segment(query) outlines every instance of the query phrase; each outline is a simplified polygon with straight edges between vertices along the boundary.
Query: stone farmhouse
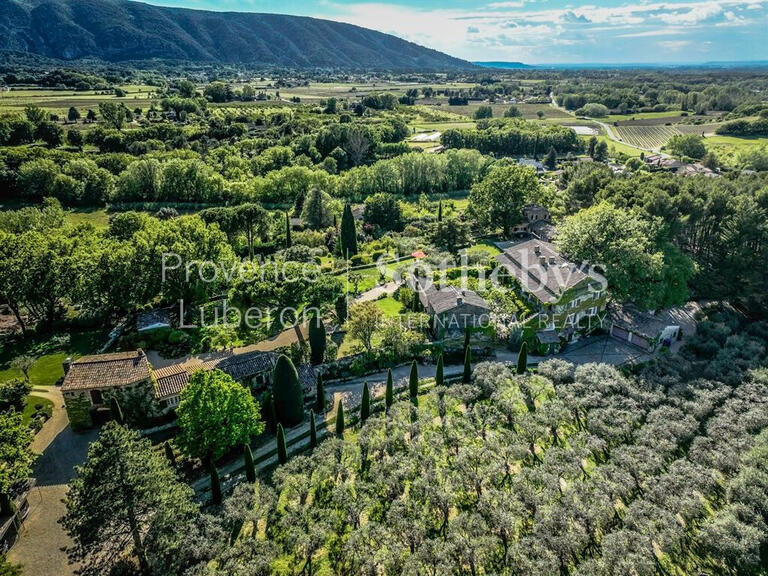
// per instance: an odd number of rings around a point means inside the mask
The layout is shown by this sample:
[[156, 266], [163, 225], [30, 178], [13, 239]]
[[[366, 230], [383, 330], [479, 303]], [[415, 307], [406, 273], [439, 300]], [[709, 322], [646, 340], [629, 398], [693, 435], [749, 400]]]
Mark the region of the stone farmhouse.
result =
[[490, 310], [488, 303], [474, 291], [450, 286], [439, 289], [433, 285], [426, 288], [417, 288], [420, 300], [426, 313], [430, 316], [432, 330], [437, 338], [449, 337], [464, 332], [466, 328], [478, 328], [488, 325]]
[[541, 240], [550, 241], [554, 236], [555, 228], [552, 223], [551, 216], [547, 208], [537, 204], [526, 205], [523, 209], [523, 221], [512, 229], [512, 234], [517, 237], [532, 236]]
[[[256, 393], [271, 385], [273, 368], [279, 355], [274, 352], [250, 351], [238, 354], [233, 351], [214, 356], [193, 357], [179, 363], [154, 370], [143, 350], [136, 351], [88, 356], [64, 364], [65, 374], [61, 389], [70, 421], [73, 429], [87, 428], [109, 411], [111, 397], [122, 399], [128, 397], [143, 399], [151, 415], [166, 415], [178, 406], [182, 392], [187, 385], [192, 374], [201, 370], [221, 370]], [[298, 365], [297, 371], [306, 395], [311, 395], [315, 381], [315, 371], [310, 365]]]
[[556, 351], [563, 342], [575, 341], [582, 335], [600, 328], [605, 317], [606, 297], [605, 283], [599, 276], [564, 258], [553, 244], [534, 238], [522, 241], [497, 243], [502, 252], [497, 258], [498, 262], [518, 283], [521, 292], [537, 315], [527, 321], [526, 327], [534, 329], [539, 343], [550, 352]]

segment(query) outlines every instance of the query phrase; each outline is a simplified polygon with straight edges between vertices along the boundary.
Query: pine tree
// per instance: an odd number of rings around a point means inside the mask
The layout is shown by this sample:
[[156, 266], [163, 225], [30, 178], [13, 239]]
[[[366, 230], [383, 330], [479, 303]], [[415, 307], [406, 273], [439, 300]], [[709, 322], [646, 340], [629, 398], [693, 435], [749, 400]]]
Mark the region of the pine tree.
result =
[[253, 455], [250, 446], [246, 444], [244, 447], [244, 458], [246, 478], [250, 483], [254, 483], [256, 480], [256, 472], [255, 468]]
[[444, 386], [444, 367], [443, 354], [440, 354], [437, 362], [435, 380], [436, 386]]
[[164, 449], [166, 457], [172, 467], [175, 469], [177, 468], [177, 462], [175, 454], [173, 448], [167, 440], [164, 444]]
[[517, 374], [523, 374], [527, 372], [527, 342], [523, 341], [519, 351], [517, 363]]
[[344, 418], [344, 412], [343, 403], [340, 399], [336, 415], [335, 427], [336, 435], [340, 437], [343, 437], [345, 425]]
[[385, 406], [387, 410], [391, 407], [394, 401], [394, 395], [393, 376], [391, 368], [388, 371], [386, 386], [385, 395]]
[[311, 357], [311, 363], [314, 365], [322, 364], [325, 356], [326, 346], [326, 332], [321, 316], [316, 316], [310, 320], [309, 327], [309, 338]]
[[361, 408], [360, 417], [361, 425], [369, 418], [370, 414], [371, 407], [370, 398], [370, 393], [368, 383], [366, 382], [363, 387], [362, 394]]
[[116, 397], [112, 396], [110, 399], [110, 410], [112, 418], [119, 424], [123, 425], [125, 422], [124, 416], [122, 410]]
[[291, 427], [302, 422], [304, 415], [304, 405], [303, 392], [296, 369], [292, 361], [286, 355], [281, 355], [276, 362], [273, 374], [273, 401], [278, 423]]
[[291, 224], [289, 215], [287, 211], [286, 210], [285, 214], [286, 238], [285, 247], [289, 249], [292, 245], [291, 230]]
[[317, 435], [315, 418], [315, 414], [313, 410], [310, 410], [310, 446], [313, 450], [317, 445]]
[[326, 403], [323, 379], [322, 374], [318, 372], [317, 377], [316, 394], [316, 398], [315, 407], [319, 415], [325, 413]]
[[223, 497], [220, 478], [218, 471], [212, 460], [210, 463], [211, 500], [214, 505], [219, 505], [222, 503]]
[[277, 450], [278, 462], [281, 464], [285, 464], [287, 461], [287, 451], [285, 435], [284, 429], [282, 424], [278, 423], [277, 432]]
[[418, 406], [418, 395], [419, 385], [418, 370], [416, 361], [414, 360], [412, 363], [409, 378], [409, 394], [411, 401], [414, 405], [414, 406]]
[[350, 205], [346, 204], [342, 215], [340, 235], [342, 254], [344, 258], [348, 259], [357, 254], [358, 250], [357, 243], [357, 238], [354, 217], [352, 213]]
[[472, 370], [471, 369], [471, 347], [467, 347], [465, 351], [464, 370], [463, 369], [462, 383], [470, 383], [471, 381]]

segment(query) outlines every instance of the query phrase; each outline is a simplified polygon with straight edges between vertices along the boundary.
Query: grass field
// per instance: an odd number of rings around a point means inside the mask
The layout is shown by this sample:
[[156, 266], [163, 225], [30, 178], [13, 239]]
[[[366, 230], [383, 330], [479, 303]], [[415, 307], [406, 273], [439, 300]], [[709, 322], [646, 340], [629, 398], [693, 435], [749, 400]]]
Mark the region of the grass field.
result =
[[33, 386], [52, 386], [63, 376], [62, 362], [68, 357], [75, 358], [85, 355], [96, 353], [105, 340], [105, 335], [103, 331], [92, 331], [90, 332], [79, 332], [41, 339], [30, 338], [26, 340], [19, 340], [7, 344], [0, 354], [0, 382], [23, 378], [23, 373], [19, 370], [11, 367], [12, 360], [18, 356], [26, 354], [36, 359], [29, 372], [30, 381]]
[[25, 89], [5, 91], [0, 91], [0, 112], [22, 112], [24, 107], [31, 104], [36, 105], [64, 118], [69, 108], [73, 106], [77, 108], [83, 118], [88, 109], [94, 109], [98, 107], [99, 103], [110, 100], [117, 100], [123, 102], [129, 109], [140, 108], [144, 109], [149, 108], [153, 101], [150, 96], [157, 88], [144, 85], [127, 85], [120, 87], [127, 92], [126, 97], [118, 98], [113, 94], [105, 94], [94, 91], [88, 91], [78, 92], [71, 90], [39, 89]]
[[402, 309], [402, 304], [394, 298], [390, 296], [379, 300], [375, 301], [377, 307], [382, 313], [386, 317], [397, 317], [400, 313]]
[[648, 112], [623, 115], [610, 115], [604, 118], [600, 119], [607, 122], [617, 122], [646, 119], [677, 121], [681, 116], [681, 111], [666, 111], [664, 112]]
[[48, 418], [52, 415], [53, 407], [53, 402], [48, 399], [32, 394], [27, 397], [24, 409], [22, 413], [23, 424], [27, 426], [31, 423], [32, 418], [37, 411], [36, 406], [41, 406], [41, 411], [47, 414]]
[[718, 136], [706, 137], [704, 141], [707, 149], [713, 152], [721, 162], [727, 165], [736, 166], [740, 164], [738, 157], [739, 153], [746, 152], [752, 149], [759, 148], [768, 148], [768, 137], [740, 138], [728, 136]]
[[66, 216], [67, 221], [72, 225], [76, 225], [84, 223], [90, 223], [99, 228], [103, 228], [109, 226], [109, 215], [105, 209], [75, 209], [67, 211]]
[[512, 104], [472, 102], [465, 106], [449, 106], [446, 101], [440, 108], [458, 114], [471, 118], [473, 118], [476, 110], [482, 106], [489, 106], [493, 109], [493, 118], [501, 118], [504, 114], [511, 106], [515, 106], [521, 113], [523, 118], [529, 120], [537, 120], [539, 111], [544, 112], [544, 119], [555, 119], [562, 118], [573, 119], [573, 116], [562, 110], [554, 107], [549, 104]]

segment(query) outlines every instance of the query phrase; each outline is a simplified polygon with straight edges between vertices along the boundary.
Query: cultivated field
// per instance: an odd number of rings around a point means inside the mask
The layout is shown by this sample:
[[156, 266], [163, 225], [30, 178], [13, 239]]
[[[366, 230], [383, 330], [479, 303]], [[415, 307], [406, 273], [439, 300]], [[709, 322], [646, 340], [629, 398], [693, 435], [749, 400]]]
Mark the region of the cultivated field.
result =
[[672, 136], [683, 134], [692, 134], [702, 136], [711, 136], [719, 124], [705, 124], [701, 125], [685, 124], [663, 125], [631, 125], [619, 124], [621, 125], [612, 127], [613, 132], [625, 143], [647, 149], [658, 149], [665, 145]]
[[674, 126], [614, 126], [612, 129], [616, 136], [628, 144], [646, 149], [657, 149], [662, 147], [671, 137], [680, 133]]

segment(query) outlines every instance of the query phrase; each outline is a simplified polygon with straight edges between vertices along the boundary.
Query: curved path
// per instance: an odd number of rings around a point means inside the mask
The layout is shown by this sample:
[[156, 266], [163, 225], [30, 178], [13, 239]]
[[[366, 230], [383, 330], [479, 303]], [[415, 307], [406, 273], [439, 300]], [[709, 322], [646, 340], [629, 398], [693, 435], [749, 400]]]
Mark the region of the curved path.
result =
[[67, 485], [74, 476], [74, 467], [84, 462], [89, 444], [98, 436], [97, 428], [78, 435], [73, 433], [69, 425], [62, 395], [57, 387], [34, 387], [32, 393], [53, 401], [52, 416], [35, 437], [31, 446], [33, 450], [40, 455], [34, 466], [34, 474], [37, 484], [28, 497], [30, 508], [29, 513], [23, 524], [18, 540], [7, 554], [11, 562], [23, 564], [23, 576], [68, 576], [74, 574], [75, 566], [69, 564], [67, 554], [61, 549], [71, 545], [71, 541], [57, 521], [67, 512], [62, 500], [66, 495]]

